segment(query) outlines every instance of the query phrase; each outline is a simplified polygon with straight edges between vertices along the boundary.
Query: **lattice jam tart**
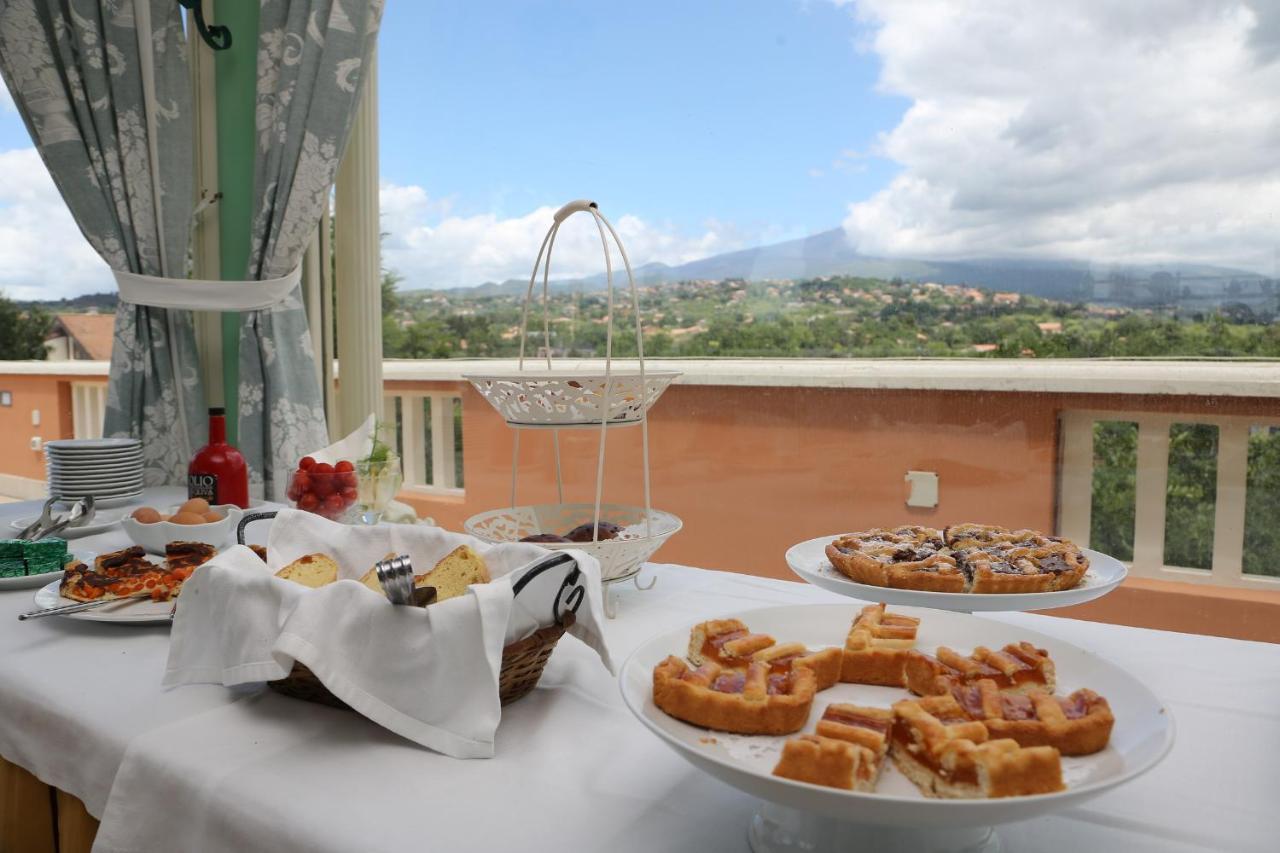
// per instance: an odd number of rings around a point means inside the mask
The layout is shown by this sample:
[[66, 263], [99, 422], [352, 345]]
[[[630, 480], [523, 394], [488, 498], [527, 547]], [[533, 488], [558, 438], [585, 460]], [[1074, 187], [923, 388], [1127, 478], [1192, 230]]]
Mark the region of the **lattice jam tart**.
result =
[[871, 791], [874, 785], [874, 755], [870, 750], [848, 741], [816, 735], [804, 734], [784, 742], [779, 760], [772, 773], [777, 776], [818, 785], [848, 790]]
[[969, 719], [982, 722], [992, 738], [1011, 738], [1023, 747], [1052, 746], [1064, 755], [1077, 756], [1093, 754], [1106, 748], [1115, 719], [1106, 700], [1091, 690], [1079, 689], [1065, 697], [1042, 693], [1020, 694], [1000, 690], [992, 679], [980, 679], [975, 684], [953, 685], [952, 696]]
[[984, 723], [970, 720], [954, 697], [946, 695], [901, 701], [893, 705], [894, 720], [890, 736], [890, 753], [896, 766], [928, 797], [947, 798], [993, 798], [1048, 793], [1063, 790], [1060, 753], [1051, 746], [1024, 747], [1008, 738], [991, 740]]
[[875, 528], [868, 531], [841, 536], [826, 546], [826, 555], [835, 568], [856, 582], [885, 587], [944, 592], [964, 592], [967, 580], [948, 550], [941, 532], [932, 528], [910, 526], [890, 529]]
[[908, 652], [914, 647], [920, 619], [886, 612], [884, 602], [864, 607], [852, 624], [843, 650], [840, 680], [844, 682], [901, 687], [905, 686], [905, 666]]
[[675, 718], [706, 728], [741, 734], [782, 735], [799, 731], [807, 721], [817, 687], [816, 676], [812, 670], [802, 666], [791, 667], [785, 672], [772, 672], [768, 663], [752, 661], [743, 669], [728, 669], [709, 659], [693, 670], [680, 658], [670, 656], [655, 668], [653, 676], [653, 697], [657, 707]]
[[906, 687], [913, 693], [926, 696], [948, 694], [954, 685], [974, 683], [981, 679], [991, 680], [997, 688], [1018, 693], [1053, 692], [1055, 684], [1055, 667], [1047, 651], [1024, 641], [1005, 645], [999, 652], [980, 646], [969, 656], [963, 656], [948, 647], [939, 647], [935, 657], [914, 650], [908, 653], [906, 664]]
[[787, 673], [795, 666], [807, 668], [815, 674], [817, 690], [827, 689], [841, 679], [842, 653], [839, 648], [829, 648], [813, 652], [800, 643], [779, 644], [769, 635], [752, 633], [744, 623], [737, 619], [709, 620], [696, 626], [691, 631], [688, 659], [697, 667], [711, 661], [726, 669], [743, 669], [754, 663], [764, 663], [773, 675]]
[[948, 527], [943, 534], [946, 544], [967, 578], [967, 592], [996, 594], [1059, 591], [1073, 588], [1079, 584], [1088, 568], [1090, 562], [1073, 542], [1057, 537], [1050, 537], [1033, 530], [1015, 530], [994, 526], [967, 523]]

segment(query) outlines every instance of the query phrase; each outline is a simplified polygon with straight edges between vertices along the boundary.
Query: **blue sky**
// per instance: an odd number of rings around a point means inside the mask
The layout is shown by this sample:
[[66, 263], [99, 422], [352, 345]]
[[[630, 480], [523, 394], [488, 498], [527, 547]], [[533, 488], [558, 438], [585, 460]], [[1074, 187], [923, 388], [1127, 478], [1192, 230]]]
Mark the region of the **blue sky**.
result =
[[[1209, 263], [1280, 275], [1276, 212], [1280, 207], [1280, 5], [1270, 0], [1126, 0], [1067, 0], [568, 0], [388, 0], [380, 40], [381, 202], [384, 264], [404, 275], [408, 287], [449, 287], [527, 276], [553, 210], [567, 200], [589, 195], [618, 226], [633, 261], [675, 263], [842, 226], [852, 247], [869, 256], [919, 258], [1060, 258], [1097, 263]], [[79, 235], [6, 96], [0, 94], [0, 289], [22, 299], [111, 289], [111, 275]], [[572, 277], [600, 271], [600, 247], [579, 217], [560, 233], [553, 272]]]
[[386, 9], [380, 45], [381, 168], [384, 181], [428, 187], [433, 196], [453, 199], [452, 213], [518, 216], [540, 206], [589, 194], [605, 208], [693, 231], [710, 218], [754, 233], [772, 229], [809, 233], [838, 226], [851, 199], [862, 198], [883, 186], [897, 168], [885, 159], [869, 155], [878, 133], [893, 128], [909, 102], [875, 91], [879, 59], [857, 45], [865, 36], [848, 10], [820, 0], [646, 0], [642, 2], [587, 2], [583, 0], [512, 0], [488, 2], [390, 0]]

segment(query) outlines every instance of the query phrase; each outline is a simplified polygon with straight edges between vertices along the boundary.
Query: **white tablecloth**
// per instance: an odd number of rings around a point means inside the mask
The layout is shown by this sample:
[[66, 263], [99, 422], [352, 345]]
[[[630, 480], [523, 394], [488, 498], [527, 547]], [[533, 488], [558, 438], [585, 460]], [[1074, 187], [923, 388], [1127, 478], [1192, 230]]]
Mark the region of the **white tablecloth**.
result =
[[[241, 695], [213, 686], [160, 691], [167, 631], [47, 620], [19, 624], [13, 616], [30, 605], [30, 592], [0, 593], [0, 754], [81, 799], [103, 821], [96, 850], [272, 851], [491, 850], [742, 851], [753, 799], [698, 772], [642, 728], [622, 705], [616, 684], [580, 642], [562, 640], [536, 692], [505, 710], [494, 760], [458, 762], [417, 747], [357, 716], [264, 692]], [[1274, 799], [1280, 781], [1280, 646], [1097, 624], [1026, 614], [992, 617], [1059, 637], [1112, 659], [1146, 682], [1171, 706], [1178, 728], [1176, 747], [1159, 767], [1127, 786], [1065, 813], [999, 828], [1007, 850], [1257, 851], [1274, 849], [1280, 822]], [[816, 587], [660, 564], [645, 571], [660, 578], [654, 591], [621, 590], [618, 619], [608, 626], [610, 647], [619, 661], [648, 636], [725, 612], [767, 605], [840, 600]]]

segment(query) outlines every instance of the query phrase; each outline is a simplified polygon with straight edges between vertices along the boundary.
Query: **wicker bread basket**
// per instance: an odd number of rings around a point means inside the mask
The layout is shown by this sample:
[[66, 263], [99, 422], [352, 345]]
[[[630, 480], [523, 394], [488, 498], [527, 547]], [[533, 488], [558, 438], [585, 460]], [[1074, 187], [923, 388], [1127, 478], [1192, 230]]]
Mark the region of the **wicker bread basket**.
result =
[[[545, 666], [559, 639], [575, 621], [573, 612], [565, 612], [562, 623], [540, 629], [530, 636], [504, 647], [499, 680], [499, 696], [502, 705], [510, 704], [531, 692], [538, 682]], [[268, 686], [282, 694], [295, 698], [349, 710], [349, 706], [330, 692], [313, 672], [303, 664], [295, 661], [292, 671], [286, 678], [268, 682]]]
[[[539, 629], [529, 636], [504, 646], [499, 679], [499, 697], [502, 705], [510, 704], [531, 692], [538, 682], [547, 662], [560, 638], [576, 621], [575, 613], [585, 598], [585, 589], [581, 584], [581, 573], [571, 556], [563, 554], [554, 554], [526, 573], [514, 586], [513, 594], [517, 596], [540, 573], [568, 562], [574, 564], [573, 570], [564, 580], [552, 608], [553, 624]], [[350, 706], [334, 695], [306, 665], [295, 661], [293, 668], [285, 678], [267, 682], [268, 686], [280, 693], [294, 698], [349, 710]], [[238, 544], [245, 544], [245, 528], [252, 522], [273, 519], [277, 512], [247, 513], [237, 527]]]

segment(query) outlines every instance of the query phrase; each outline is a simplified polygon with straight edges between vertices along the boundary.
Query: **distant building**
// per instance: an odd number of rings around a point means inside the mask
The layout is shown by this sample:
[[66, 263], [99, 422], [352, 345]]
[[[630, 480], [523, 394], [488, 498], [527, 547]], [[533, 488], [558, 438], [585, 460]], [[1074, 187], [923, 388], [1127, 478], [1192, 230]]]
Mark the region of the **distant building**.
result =
[[1042, 334], [1061, 334], [1063, 330], [1062, 322], [1041, 322], [1036, 324]]
[[1014, 292], [999, 292], [994, 294], [993, 299], [994, 304], [999, 305], [1018, 305], [1021, 300], [1021, 294]]
[[57, 314], [52, 327], [44, 342], [50, 361], [79, 360], [110, 361], [114, 332], [114, 315], [92, 314]]
[[985, 353], [997, 351], [999, 348], [999, 344], [989, 343], [972, 344], [972, 351], [979, 353]]

